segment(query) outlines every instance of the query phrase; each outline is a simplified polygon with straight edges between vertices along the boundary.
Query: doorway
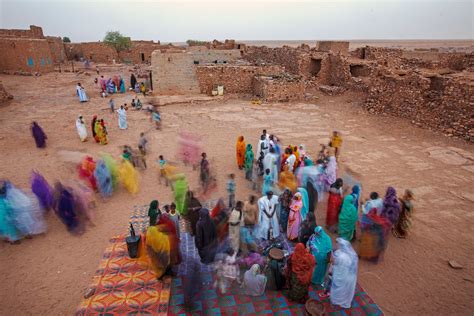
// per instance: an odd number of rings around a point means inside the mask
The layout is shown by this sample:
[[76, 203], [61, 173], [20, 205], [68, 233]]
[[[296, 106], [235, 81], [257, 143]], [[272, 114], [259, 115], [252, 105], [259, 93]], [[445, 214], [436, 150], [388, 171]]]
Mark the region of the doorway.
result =
[[145, 62], [145, 57], [144, 53], [139, 54], [141, 55], [141, 61], [144, 62]]
[[311, 75], [312, 76], [317, 76], [321, 69], [321, 59], [315, 59], [311, 58], [310, 63], [309, 71]]

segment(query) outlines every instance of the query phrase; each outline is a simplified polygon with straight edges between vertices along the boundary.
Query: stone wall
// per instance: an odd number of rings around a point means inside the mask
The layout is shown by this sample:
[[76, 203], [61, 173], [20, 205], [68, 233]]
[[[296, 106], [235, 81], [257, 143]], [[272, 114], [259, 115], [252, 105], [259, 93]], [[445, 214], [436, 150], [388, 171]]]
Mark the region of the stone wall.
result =
[[8, 38], [0, 38], [0, 71], [9, 73], [22, 72], [30, 73], [37, 72], [42, 73], [54, 71], [53, 59], [48, 41], [44, 39]]
[[0, 81], [0, 104], [12, 99], [13, 99], [13, 96], [6, 91], [2, 83]]
[[239, 50], [219, 50], [197, 49], [199, 50], [187, 51], [183, 50], [179, 52], [162, 52], [158, 50], [152, 53], [152, 71], [154, 91], [159, 94], [196, 94], [201, 92], [196, 73], [197, 66], [213, 63], [231, 63], [240, 58], [241, 54]]
[[337, 54], [339, 53], [343, 55], [348, 55], [349, 49], [349, 42], [347, 41], [318, 41], [316, 44], [316, 50], [323, 52], [332, 52]]
[[64, 44], [61, 37], [55, 37], [47, 36], [46, 39], [48, 43], [51, 52], [52, 60], [54, 64], [62, 63], [66, 61], [66, 56], [64, 46]]
[[301, 66], [304, 60], [303, 56], [304, 52], [296, 48], [286, 46], [282, 47], [274, 48], [269, 48], [265, 46], [249, 46], [247, 50], [243, 57], [247, 60], [253, 63], [260, 64], [269, 64], [278, 65], [285, 68], [284, 69], [288, 72], [292, 74], [297, 75], [301, 73]]
[[28, 30], [12, 29], [0, 29], [0, 38], [14, 38], [16, 39], [21, 38], [40, 39], [44, 39], [43, 31], [41, 27], [30, 25], [30, 29]]
[[151, 56], [154, 51], [163, 47], [160, 42], [146, 41], [132, 41], [132, 45], [130, 49], [122, 51], [118, 54], [120, 59], [123, 63], [132, 64], [147, 63], [151, 63]]
[[225, 93], [253, 94], [253, 80], [256, 75], [275, 75], [282, 72], [282, 68], [278, 66], [260, 66], [238, 65], [204, 65], [196, 67], [196, 73], [201, 93], [211, 94], [217, 85], [223, 85]]
[[85, 42], [83, 43], [65, 43], [65, 52], [69, 60], [79, 60], [80, 58], [84, 58], [96, 63], [112, 63], [114, 59], [119, 63], [119, 57], [115, 49], [107, 45], [102, 42]]
[[254, 79], [254, 94], [267, 102], [285, 102], [302, 100], [304, 97], [305, 88], [303, 79], [299, 77], [284, 75], [279, 76], [256, 76]]
[[438, 76], [426, 77], [418, 73], [411, 72], [403, 76], [391, 74], [380, 74], [372, 79], [367, 99], [365, 106], [370, 113], [378, 114], [385, 113], [408, 119], [419, 126], [443, 132], [449, 136], [456, 136], [469, 141], [474, 141], [474, 125], [473, 121], [474, 105], [474, 85], [472, 81], [463, 76]]

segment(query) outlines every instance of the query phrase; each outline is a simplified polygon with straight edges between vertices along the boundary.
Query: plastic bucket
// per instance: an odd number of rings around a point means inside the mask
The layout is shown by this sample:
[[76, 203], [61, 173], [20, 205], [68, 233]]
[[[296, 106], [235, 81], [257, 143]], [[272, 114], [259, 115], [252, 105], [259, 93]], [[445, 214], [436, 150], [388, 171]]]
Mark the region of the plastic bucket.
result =
[[137, 258], [138, 256], [139, 249], [140, 235], [136, 236], [130, 236], [126, 237], [126, 242], [129, 256], [131, 257], [129, 258]]

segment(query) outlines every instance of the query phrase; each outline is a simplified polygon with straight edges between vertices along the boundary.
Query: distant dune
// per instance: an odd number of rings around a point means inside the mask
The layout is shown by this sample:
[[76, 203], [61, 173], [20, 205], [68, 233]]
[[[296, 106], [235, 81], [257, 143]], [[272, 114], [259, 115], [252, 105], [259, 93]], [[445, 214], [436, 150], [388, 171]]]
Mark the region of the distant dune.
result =
[[[474, 40], [350, 40], [350, 49], [352, 50], [360, 47], [369, 46], [395, 48], [399, 48], [411, 50], [418, 49], [427, 49], [436, 48], [443, 52], [449, 51], [468, 52], [474, 52]], [[237, 40], [238, 42], [256, 46], [279, 47], [286, 45], [292, 47], [296, 47], [304, 43], [312, 47], [316, 45], [317, 40], [277, 40], [279, 41], [271, 40]], [[179, 43], [174, 43], [172, 44], [185, 45], [184, 41]]]

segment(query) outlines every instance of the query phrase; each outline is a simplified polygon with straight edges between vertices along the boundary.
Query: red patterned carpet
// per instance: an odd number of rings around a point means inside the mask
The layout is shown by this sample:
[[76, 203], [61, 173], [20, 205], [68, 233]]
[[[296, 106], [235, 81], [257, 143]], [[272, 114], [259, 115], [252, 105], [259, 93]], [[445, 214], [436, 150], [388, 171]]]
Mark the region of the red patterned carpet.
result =
[[103, 259], [94, 277], [90, 288], [94, 290], [94, 294], [90, 297], [82, 301], [75, 315], [126, 315], [130, 314], [151, 315], [167, 315], [170, 292], [171, 278], [166, 278], [162, 281], [158, 281], [154, 272], [145, 264], [135, 259], [129, 258], [125, 241], [124, 236], [119, 236], [111, 239], [111, 246], [107, 248], [104, 254]]

